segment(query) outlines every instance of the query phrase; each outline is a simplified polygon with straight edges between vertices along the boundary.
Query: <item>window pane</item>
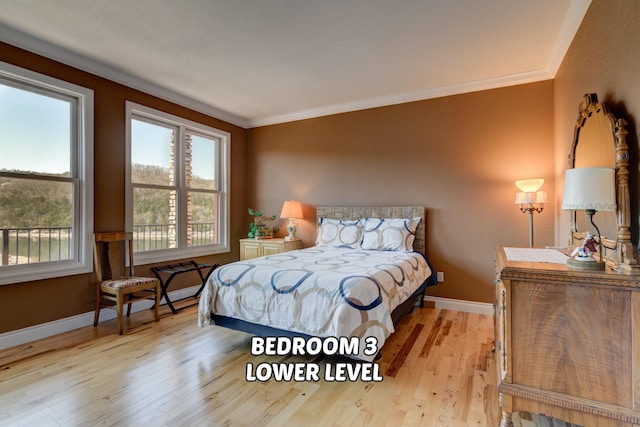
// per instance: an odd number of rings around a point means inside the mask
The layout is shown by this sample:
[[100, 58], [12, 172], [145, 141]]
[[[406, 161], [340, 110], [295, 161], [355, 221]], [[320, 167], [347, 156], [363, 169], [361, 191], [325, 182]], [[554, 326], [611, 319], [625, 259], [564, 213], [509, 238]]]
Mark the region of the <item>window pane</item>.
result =
[[211, 193], [189, 192], [188, 197], [189, 206], [188, 211], [189, 220], [187, 225], [188, 229], [187, 234], [187, 242], [189, 246], [197, 246], [217, 243], [216, 224], [217, 220], [215, 213], [217, 210], [217, 194]]
[[[191, 152], [187, 151], [185, 158], [186, 185], [189, 187], [203, 189], [215, 190], [215, 139], [207, 138], [197, 135], [188, 135], [187, 138], [191, 137]], [[191, 167], [189, 170], [189, 161]], [[188, 178], [191, 174], [191, 180]]]
[[73, 237], [72, 239], [73, 209], [72, 204], [73, 184], [69, 182], [56, 182], [41, 180], [6, 178], [0, 178], [0, 231], [2, 243], [0, 247], [1, 257], [0, 265], [11, 265], [70, 259], [74, 258]]
[[[228, 179], [229, 133], [189, 120], [127, 101], [126, 110], [129, 131], [126, 137], [128, 155], [132, 159], [128, 167], [142, 172], [144, 166], [146, 175], [131, 173], [132, 181], [127, 183], [126, 214], [126, 226], [137, 227], [146, 224], [157, 224], [156, 239], [143, 235], [145, 228], [140, 228], [136, 260], [140, 264], [156, 263], [196, 257], [229, 251], [228, 196], [226, 190]], [[148, 215], [153, 204], [149, 199], [145, 202], [149, 207], [141, 208], [143, 188], [150, 194], [167, 194], [166, 200], [160, 205], [168, 206], [162, 215]], [[151, 131], [159, 129], [165, 130], [154, 140], [163, 142], [156, 144], [142, 144], [142, 140], [143, 128]], [[168, 194], [177, 194], [177, 204], [173, 205]], [[159, 155], [155, 147], [160, 147], [165, 156], [153, 161]], [[159, 217], [153, 221], [141, 218], [144, 215]], [[150, 240], [162, 240], [155, 249]], [[160, 172], [155, 174], [150, 172], [151, 166]], [[171, 174], [173, 181], [163, 179]], [[139, 145], [143, 148], [134, 153]]]
[[131, 119], [131, 142], [132, 182], [136, 183], [160, 185], [175, 185], [175, 170], [173, 166], [174, 156], [174, 139], [177, 131], [172, 127], [166, 127], [139, 120]]
[[72, 119], [73, 108], [72, 100], [54, 97], [16, 88], [5, 84], [0, 79], [0, 154], [0, 170], [26, 172], [55, 175], [70, 176], [71, 155]]
[[173, 248], [177, 247], [176, 220], [176, 192], [172, 190], [166, 190], [139, 188], [134, 188], [133, 195], [133, 201], [134, 213], [133, 217], [134, 245], [134, 252], [139, 252], [163, 249]]

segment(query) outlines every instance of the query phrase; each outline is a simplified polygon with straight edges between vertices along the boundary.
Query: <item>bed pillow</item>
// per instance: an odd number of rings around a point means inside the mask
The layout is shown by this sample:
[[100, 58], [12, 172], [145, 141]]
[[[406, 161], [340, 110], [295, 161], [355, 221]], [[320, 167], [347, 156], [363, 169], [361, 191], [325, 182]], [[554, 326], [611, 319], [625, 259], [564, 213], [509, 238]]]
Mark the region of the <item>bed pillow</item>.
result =
[[319, 218], [318, 223], [316, 245], [326, 245], [340, 247], [356, 247], [360, 246], [362, 236], [363, 224], [363, 220], [341, 220], [325, 218]]
[[362, 243], [362, 249], [373, 250], [402, 251], [413, 252], [413, 244], [417, 227], [420, 221], [420, 217], [406, 219], [402, 218], [368, 218], [365, 220]]

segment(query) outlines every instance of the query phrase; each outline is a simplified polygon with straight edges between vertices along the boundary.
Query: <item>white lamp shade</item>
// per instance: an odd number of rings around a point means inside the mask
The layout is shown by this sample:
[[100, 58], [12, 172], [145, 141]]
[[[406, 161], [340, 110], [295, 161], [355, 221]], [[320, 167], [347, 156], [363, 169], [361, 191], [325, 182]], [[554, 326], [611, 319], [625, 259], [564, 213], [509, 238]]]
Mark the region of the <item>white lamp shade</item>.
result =
[[541, 204], [547, 203], [548, 199], [547, 198], [547, 193], [544, 191], [537, 191], [536, 194], [536, 203]]
[[300, 202], [291, 200], [292, 201], [285, 201], [280, 215], [281, 218], [303, 218], [302, 208]]
[[516, 192], [516, 197], [515, 204], [529, 204], [534, 203], [534, 193], [528, 192], [518, 192], [517, 194]]
[[516, 198], [515, 203], [520, 205], [537, 203], [538, 204], [544, 204], [548, 201], [546, 192], [542, 191], [535, 192], [520, 192], [516, 193]]
[[525, 180], [521, 180], [515, 181], [515, 185], [523, 192], [528, 193], [534, 193], [538, 191], [542, 186], [544, 182], [544, 179], [527, 179]]
[[605, 168], [595, 167], [593, 168], [575, 168], [567, 170], [565, 176], [564, 189], [562, 205], [562, 210], [580, 210], [593, 209], [599, 211], [616, 211], [615, 172], [613, 168]]

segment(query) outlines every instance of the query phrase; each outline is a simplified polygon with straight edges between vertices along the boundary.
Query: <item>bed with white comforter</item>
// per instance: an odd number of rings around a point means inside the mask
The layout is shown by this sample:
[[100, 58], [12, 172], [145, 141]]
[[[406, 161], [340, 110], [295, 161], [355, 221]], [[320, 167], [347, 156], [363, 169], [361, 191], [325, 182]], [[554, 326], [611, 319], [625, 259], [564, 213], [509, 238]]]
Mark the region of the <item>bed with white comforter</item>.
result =
[[[310, 248], [228, 264], [214, 271], [203, 290], [199, 306], [199, 322], [201, 326], [210, 323], [212, 313], [289, 331], [300, 332], [309, 336], [329, 337], [354, 336], [362, 338], [372, 336], [377, 338], [379, 349], [394, 329], [391, 313], [396, 307], [411, 296], [432, 274], [424, 255], [416, 252], [402, 252], [367, 250], [348, 247], [316, 246]], [[359, 354], [358, 359], [371, 360], [372, 356]]]
[[[209, 278], [200, 297], [198, 320], [200, 326], [215, 324], [261, 336], [343, 337], [376, 338], [379, 350], [402, 317], [422, 301], [426, 287], [437, 284], [430, 264], [425, 255], [425, 223], [426, 209], [421, 206], [403, 207], [316, 207], [318, 223], [316, 245], [310, 248], [236, 262], [220, 267]], [[376, 355], [363, 353], [364, 344], [355, 358], [371, 361]]]

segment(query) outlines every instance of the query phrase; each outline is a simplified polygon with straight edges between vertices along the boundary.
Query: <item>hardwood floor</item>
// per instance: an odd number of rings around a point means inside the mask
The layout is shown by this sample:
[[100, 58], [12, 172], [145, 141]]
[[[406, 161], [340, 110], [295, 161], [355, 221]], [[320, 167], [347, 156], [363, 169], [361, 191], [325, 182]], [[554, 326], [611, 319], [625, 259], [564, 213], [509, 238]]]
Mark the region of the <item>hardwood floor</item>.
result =
[[382, 357], [378, 362], [383, 382], [276, 382], [246, 382], [247, 363], [298, 362], [337, 363], [344, 360], [335, 357], [283, 356], [251, 356], [249, 335], [213, 326], [198, 329], [195, 306], [174, 315], [164, 313], [159, 323], [154, 323], [149, 312], [134, 313], [126, 326], [125, 335], [118, 336], [116, 321], [102, 322], [98, 328], [88, 327], [0, 352], [0, 425], [67, 426], [107, 425], [138, 426], [324, 426], [497, 426], [496, 377], [493, 362], [493, 319], [488, 316], [431, 308], [417, 309], [406, 318], [384, 347]]

